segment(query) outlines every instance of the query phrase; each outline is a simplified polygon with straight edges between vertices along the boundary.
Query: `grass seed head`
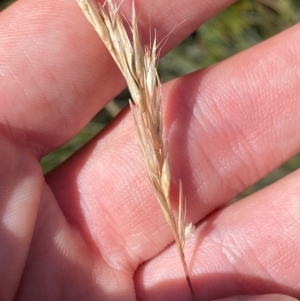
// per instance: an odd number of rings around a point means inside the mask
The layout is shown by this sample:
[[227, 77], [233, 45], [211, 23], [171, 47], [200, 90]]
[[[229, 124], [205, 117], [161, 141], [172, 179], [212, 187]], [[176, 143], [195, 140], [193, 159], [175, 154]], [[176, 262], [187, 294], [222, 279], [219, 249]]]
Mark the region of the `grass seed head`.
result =
[[158, 202], [165, 218], [168, 224], [172, 229], [183, 267], [185, 272], [186, 278], [194, 300], [196, 300], [190, 279], [183, 251], [186, 238], [190, 235], [193, 225], [185, 223], [186, 209], [186, 205], [183, 196], [183, 191], [181, 181], [179, 189], [179, 201], [178, 218], [176, 219], [171, 206], [170, 197], [170, 191], [171, 177], [167, 146], [163, 139], [163, 131], [161, 97], [160, 88], [161, 86], [157, 72], [157, 49], [156, 38], [150, 45], [143, 47], [140, 37], [138, 27], [138, 20], [135, 9], [134, 2], [132, 6], [131, 37], [129, 37], [119, 13], [119, 8], [114, 4], [112, 0], [108, 0], [102, 5], [95, 4], [94, 0], [76, 0], [89, 21], [94, 27], [111, 54], [124, 76], [132, 97], [130, 104], [132, 110], [134, 122], [137, 130], [138, 141], [144, 158], [149, 178]]

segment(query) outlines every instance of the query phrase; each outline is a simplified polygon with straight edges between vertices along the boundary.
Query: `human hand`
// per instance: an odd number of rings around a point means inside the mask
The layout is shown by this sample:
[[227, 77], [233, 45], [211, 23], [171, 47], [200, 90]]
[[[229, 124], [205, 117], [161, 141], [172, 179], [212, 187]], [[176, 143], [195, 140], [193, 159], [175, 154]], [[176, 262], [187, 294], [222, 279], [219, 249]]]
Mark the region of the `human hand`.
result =
[[[22, 0], [0, 15], [1, 29], [0, 46], [1, 106], [1, 170], [1, 251], [0, 256], [1, 300], [188, 300], [190, 296], [170, 230], [166, 224], [148, 183], [143, 160], [136, 142], [136, 136], [130, 112], [126, 110], [91, 142], [65, 163], [44, 178], [39, 163], [41, 157], [69, 140], [111, 99], [124, 87], [124, 81], [102, 43], [74, 1], [52, 1]], [[163, 88], [165, 123], [169, 137], [171, 166], [174, 173], [174, 191], [180, 175], [183, 181], [189, 220], [196, 224], [204, 218], [186, 244], [186, 255], [198, 300], [210, 300], [233, 295], [279, 293], [298, 297], [300, 292], [298, 260], [300, 253], [298, 239], [300, 210], [298, 191], [299, 172], [295, 172], [277, 183], [239, 202], [216, 211], [230, 199], [299, 151], [300, 127], [298, 120], [299, 113], [299, 42], [300, 27], [296, 26], [274, 38], [216, 65], [165, 84]], [[137, 2], [143, 33], [148, 34], [149, 12], [152, 27], [158, 29], [158, 39], [165, 37], [182, 19], [187, 19], [167, 41], [164, 51], [168, 50], [208, 18], [234, 1], [187, 1], [173, 1], [171, 6], [161, 1]], [[273, 296], [251, 297], [256, 301], [264, 299], [283, 300], [289, 297]], [[131, 6], [126, 1], [120, 6], [125, 16], [130, 16]]]

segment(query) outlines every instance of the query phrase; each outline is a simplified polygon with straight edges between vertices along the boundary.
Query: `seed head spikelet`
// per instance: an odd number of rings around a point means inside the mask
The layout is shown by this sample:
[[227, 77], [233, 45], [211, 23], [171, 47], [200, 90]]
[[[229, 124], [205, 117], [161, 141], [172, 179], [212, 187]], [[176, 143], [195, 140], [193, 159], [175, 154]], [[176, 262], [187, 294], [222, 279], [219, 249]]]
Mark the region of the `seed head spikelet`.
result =
[[170, 189], [171, 177], [167, 146], [163, 139], [162, 109], [160, 88], [161, 84], [157, 72], [157, 52], [158, 46], [155, 37], [153, 42], [146, 47], [142, 46], [138, 29], [138, 20], [135, 9], [134, 2], [132, 6], [132, 20], [130, 26], [131, 37], [129, 37], [121, 19], [119, 12], [119, 8], [111, 0], [107, 0], [103, 5], [99, 5], [95, 4], [94, 0], [76, 0], [87, 18], [92, 24], [108, 49], [125, 78], [132, 97], [130, 103], [137, 132], [138, 140], [146, 165], [148, 175], [154, 192], [164, 216], [173, 233], [187, 280], [193, 299], [196, 300], [186, 263], [183, 250], [186, 238], [190, 235], [193, 225], [185, 223], [186, 209], [181, 180], [179, 190], [179, 206], [177, 220], [173, 212], [170, 199]]

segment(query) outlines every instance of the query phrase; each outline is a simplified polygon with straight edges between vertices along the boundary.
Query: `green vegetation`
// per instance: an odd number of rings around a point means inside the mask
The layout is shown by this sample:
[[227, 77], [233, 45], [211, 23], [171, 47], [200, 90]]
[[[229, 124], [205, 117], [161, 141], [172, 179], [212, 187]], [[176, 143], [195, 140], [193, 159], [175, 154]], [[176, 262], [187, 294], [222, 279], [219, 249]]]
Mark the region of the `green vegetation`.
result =
[[229, 57], [262, 41], [272, 36], [297, 23], [300, 19], [300, 0], [295, 1], [291, 0], [280, 1], [266, 0], [240, 0], [207, 22], [202, 26], [162, 60], [160, 64], [160, 72], [164, 81], [193, 71], [202, 68]]
[[[274, 35], [291, 26], [300, 20], [300, 0], [286, 0], [282, 1], [266, 0], [240, 0], [212, 19], [202, 26], [170, 53], [162, 59], [159, 66], [159, 70], [162, 80], [166, 81], [171, 79], [193, 71], [229, 57], [262, 41]], [[92, 120], [88, 126], [71, 141], [61, 148], [53, 152], [42, 159], [41, 163], [45, 172], [49, 171], [62, 162], [94, 136], [100, 130], [113, 118], [104, 109]], [[238, 199], [259, 189], [277, 180], [287, 174], [300, 167], [300, 155], [297, 155], [279, 168], [237, 197]], [[129, 96], [125, 90], [118, 98], [116, 102], [119, 106], [124, 107]], [[1, 0], [0, 5], [0, 9], [3, 9], [14, 1]]]

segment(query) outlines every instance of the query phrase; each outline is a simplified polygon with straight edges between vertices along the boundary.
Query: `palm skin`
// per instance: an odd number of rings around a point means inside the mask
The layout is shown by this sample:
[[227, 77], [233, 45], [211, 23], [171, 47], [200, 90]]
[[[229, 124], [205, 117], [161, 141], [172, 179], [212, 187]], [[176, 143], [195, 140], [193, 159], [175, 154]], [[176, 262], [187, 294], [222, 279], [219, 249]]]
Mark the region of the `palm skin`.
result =
[[[21, 0], [1, 14], [0, 59], [1, 93], [0, 101], [1, 141], [0, 195], [1, 231], [0, 273], [1, 277], [0, 300], [189, 300], [190, 296], [170, 230], [165, 222], [148, 183], [142, 158], [136, 142], [134, 127], [130, 113], [127, 109], [91, 142], [65, 163], [44, 177], [39, 164], [41, 157], [69, 140], [114, 96], [124, 87], [124, 80], [98, 37], [82, 14], [75, 1], [57, 1]], [[187, 241], [186, 254], [197, 296], [201, 300], [209, 300], [236, 295], [271, 294], [276, 293], [299, 297], [299, 263], [300, 249], [298, 239], [300, 231], [299, 172], [295, 172], [282, 180], [238, 203], [222, 207], [230, 199], [299, 151], [300, 140], [299, 105], [300, 26], [296, 26], [267, 41], [216, 65], [170, 82], [163, 86], [164, 120], [170, 146], [170, 157], [174, 180], [174, 197], [179, 177], [183, 180], [189, 220], [198, 225], [192, 238]], [[158, 29], [158, 38], [164, 37], [182, 20], [187, 19], [166, 42], [164, 53], [170, 49], [207, 19], [234, 1], [227, 0], [203, 1], [189, 0], [182, 7], [182, 2], [146, 1], [136, 1], [137, 8], [148, 13], [140, 15], [141, 27], [146, 36], [150, 14], [152, 27]], [[279, 295], [261, 295], [252, 299], [287, 300], [291, 297]], [[125, 16], [130, 16], [130, 4], [125, 1], [121, 9]]]

